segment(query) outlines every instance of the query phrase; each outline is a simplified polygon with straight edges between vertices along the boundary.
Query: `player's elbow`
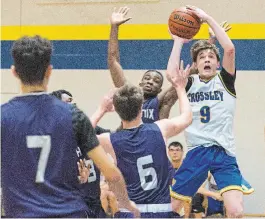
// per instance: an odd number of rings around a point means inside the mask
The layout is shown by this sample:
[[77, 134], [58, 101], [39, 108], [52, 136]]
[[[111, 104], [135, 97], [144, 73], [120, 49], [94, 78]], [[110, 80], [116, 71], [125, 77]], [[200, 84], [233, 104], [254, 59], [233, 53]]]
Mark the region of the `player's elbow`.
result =
[[115, 52], [111, 52], [110, 54], [109, 52], [108, 59], [108, 65], [110, 66], [114, 65], [117, 60], [117, 54]]
[[108, 67], [110, 68], [114, 65], [115, 61], [116, 60], [112, 57], [108, 57]]
[[235, 47], [233, 43], [229, 44], [224, 48], [224, 53], [225, 53], [229, 56], [235, 55]]

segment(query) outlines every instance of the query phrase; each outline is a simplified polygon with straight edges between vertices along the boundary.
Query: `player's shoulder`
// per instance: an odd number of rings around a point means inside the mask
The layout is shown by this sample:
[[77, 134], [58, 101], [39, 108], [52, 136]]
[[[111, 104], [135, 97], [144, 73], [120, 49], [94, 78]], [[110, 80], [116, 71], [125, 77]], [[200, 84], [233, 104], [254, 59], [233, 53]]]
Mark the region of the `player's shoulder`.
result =
[[233, 74], [228, 72], [223, 66], [221, 70], [218, 74], [220, 78], [221, 77], [223, 79], [234, 81], [235, 81], [236, 77], [236, 68], [235, 71], [234, 70]]
[[157, 121], [153, 123], [144, 123], [139, 127], [143, 130], [141, 131], [158, 131], [159, 129], [158, 124], [157, 126], [157, 122], [160, 120]]
[[73, 123], [77, 124], [90, 123], [90, 121], [86, 114], [75, 104], [68, 104], [71, 112], [72, 116]]
[[1, 121], [4, 121], [2, 120], [7, 119], [13, 115], [18, 114], [15, 112], [19, 110], [19, 109], [16, 105], [14, 99], [16, 98], [14, 98], [5, 103], [1, 105]]
[[2, 117], [4, 113], [5, 114], [7, 112], [11, 105], [10, 104], [10, 100], [9, 102], [2, 104], [1, 105], [1, 111]]
[[234, 97], [236, 97], [235, 83], [236, 77], [236, 68], [234, 74], [229, 74], [231, 73], [227, 72], [225, 68], [222, 68], [220, 72], [220, 73], [217, 74], [223, 86], [229, 94], [233, 96]]

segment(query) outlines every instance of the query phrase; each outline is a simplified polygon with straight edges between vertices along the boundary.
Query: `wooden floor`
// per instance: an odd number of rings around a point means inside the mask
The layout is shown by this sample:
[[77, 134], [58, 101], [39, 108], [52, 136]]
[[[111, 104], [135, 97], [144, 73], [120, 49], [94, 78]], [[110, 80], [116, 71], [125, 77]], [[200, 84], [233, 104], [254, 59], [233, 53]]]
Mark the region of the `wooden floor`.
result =
[[249, 217], [258, 218], [265, 218], [265, 214], [244, 214], [245, 217]]

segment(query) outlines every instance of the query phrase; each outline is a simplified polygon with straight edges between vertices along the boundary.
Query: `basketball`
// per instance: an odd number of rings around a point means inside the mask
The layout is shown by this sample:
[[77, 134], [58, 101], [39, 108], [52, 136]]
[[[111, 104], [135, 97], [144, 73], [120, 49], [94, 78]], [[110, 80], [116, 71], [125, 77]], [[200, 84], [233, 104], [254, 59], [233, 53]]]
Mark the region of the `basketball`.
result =
[[186, 7], [180, 7], [182, 8], [175, 9], [170, 15], [168, 22], [169, 29], [172, 34], [182, 38], [189, 39], [193, 38], [198, 32], [200, 30], [201, 24], [200, 18], [195, 14], [187, 10]]

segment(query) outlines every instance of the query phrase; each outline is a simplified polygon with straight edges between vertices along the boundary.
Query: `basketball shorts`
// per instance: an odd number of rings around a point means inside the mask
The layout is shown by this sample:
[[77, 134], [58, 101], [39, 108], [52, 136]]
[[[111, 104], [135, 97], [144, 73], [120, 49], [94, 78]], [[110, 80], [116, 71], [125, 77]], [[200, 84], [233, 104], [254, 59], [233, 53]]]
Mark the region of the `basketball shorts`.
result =
[[232, 190], [237, 190], [242, 191], [241, 183], [242, 177], [235, 157], [230, 156], [226, 153], [225, 149], [219, 146], [213, 146], [209, 147], [199, 146], [189, 151], [181, 166], [175, 174], [171, 188], [170, 194], [173, 198], [186, 201], [191, 203], [191, 197], [193, 197], [199, 188], [204, 182], [207, 178], [208, 174], [208, 171], [210, 171], [214, 178], [217, 184], [219, 190], [221, 194], [227, 191]]

